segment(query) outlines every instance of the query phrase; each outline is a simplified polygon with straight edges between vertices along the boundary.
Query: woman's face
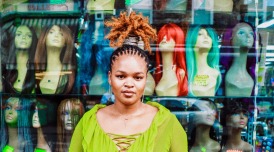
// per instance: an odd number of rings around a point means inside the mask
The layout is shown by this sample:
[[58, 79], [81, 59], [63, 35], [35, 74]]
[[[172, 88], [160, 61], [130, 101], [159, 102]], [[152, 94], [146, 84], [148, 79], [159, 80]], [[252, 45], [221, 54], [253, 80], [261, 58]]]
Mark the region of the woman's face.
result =
[[64, 112], [63, 110], [62, 113], [62, 117], [64, 124], [65, 130], [69, 130], [67, 131], [73, 130], [77, 123], [78, 123], [80, 116], [79, 117], [80, 113], [80, 105], [71, 105], [71, 102], [67, 102], [65, 106]]
[[159, 47], [161, 51], [174, 51], [175, 46], [175, 42], [171, 37], [169, 41], [167, 41], [167, 36], [164, 36], [162, 41], [160, 42]]
[[63, 36], [63, 32], [60, 28], [59, 26], [54, 25], [49, 31], [46, 38], [46, 46], [49, 47], [63, 48], [65, 45], [65, 40]]
[[232, 37], [232, 45], [235, 46], [242, 47], [246, 47], [251, 48], [253, 46], [254, 40], [254, 34], [252, 29], [251, 26], [245, 23], [240, 23], [238, 24], [237, 24], [233, 30]]
[[17, 122], [18, 110], [20, 110], [18, 105], [19, 101], [19, 99], [17, 98], [9, 98], [8, 102], [6, 106], [5, 113], [5, 122], [9, 125], [7, 126], [13, 127], [17, 127]]
[[16, 31], [15, 36], [15, 47], [18, 49], [29, 49], [32, 43], [32, 34], [30, 30], [27, 26], [19, 26]]
[[147, 75], [147, 65], [144, 58], [141, 58], [141, 57], [137, 55], [133, 55], [123, 54], [116, 58], [112, 66], [112, 70], [109, 74], [109, 83], [112, 87], [112, 90], [115, 96], [115, 103], [117, 102], [121, 103], [125, 105], [130, 105], [134, 104], [138, 102], [141, 102], [140, 99], [142, 96], [145, 88]]
[[194, 47], [194, 48], [199, 49], [210, 49], [212, 46], [212, 38], [211, 38], [206, 30], [207, 29], [200, 29], [198, 35], [196, 43]]
[[215, 109], [215, 105], [214, 107], [213, 103], [206, 101], [201, 101], [203, 100], [196, 102], [195, 101], [195, 105], [201, 110], [199, 111], [195, 111], [194, 119], [193, 120], [196, 125], [200, 124], [201, 125], [206, 125], [211, 126], [213, 125], [216, 118], [217, 113]]
[[244, 129], [247, 124], [248, 120], [248, 113], [249, 112], [240, 110], [238, 111], [237, 111], [233, 114], [227, 116], [226, 119], [226, 124], [229, 128], [230, 127], [241, 129]]
[[40, 128], [41, 126], [38, 115], [38, 109], [36, 106], [35, 109], [33, 116], [32, 123], [34, 128]]

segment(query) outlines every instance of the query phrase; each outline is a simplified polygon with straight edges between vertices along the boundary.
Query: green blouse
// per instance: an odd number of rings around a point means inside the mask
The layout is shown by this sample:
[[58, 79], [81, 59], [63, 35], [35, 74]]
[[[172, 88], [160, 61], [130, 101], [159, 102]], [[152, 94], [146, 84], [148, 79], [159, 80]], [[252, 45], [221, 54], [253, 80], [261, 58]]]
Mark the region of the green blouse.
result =
[[[163, 106], [156, 102], [148, 102], [147, 104], [158, 108], [159, 110], [155, 116], [151, 125], [146, 131], [142, 133], [128, 149], [127, 152], [187, 152], [187, 138], [186, 133], [174, 114], [173, 114], [167, 109]], [[76, 127], [72, 137], [69, 152], [118, 152], [116, 145], [112, 139], [102, 129], [99, 125], [96, 116], [96, 112], [101, 108], [105, 107], [105, 105], [95, 105], [90, 111], [86, 112]]]

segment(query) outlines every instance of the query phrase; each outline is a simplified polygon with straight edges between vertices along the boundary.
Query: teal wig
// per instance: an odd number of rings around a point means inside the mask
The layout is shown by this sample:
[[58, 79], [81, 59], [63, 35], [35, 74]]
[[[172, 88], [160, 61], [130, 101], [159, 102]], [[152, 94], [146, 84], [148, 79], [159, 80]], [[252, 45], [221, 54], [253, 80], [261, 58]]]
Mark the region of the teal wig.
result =
[[[207, 58], [207, 62], [210, 67], [219, 71], [220, 71], [219, 66], [219, 59], [220, 55], [219, 50], [218, 44], [219, 45], [216, 32], [210, 27], [206, 25], [195, 25], [197, 26], [192, 26], [189, 30], [187, 34], [186, 43], [186, 61], [187, 65], [188, 81], [188, 88], [189, 92], [188, 96], [195, 96], [192, 91], [192, 84], [197, 73], [197, 63], [194, 51], [194, 47], [197, 41], [198, 34], [200, 29], [205, 29], [208, 33], [212, 40], [212, 46], [208, 54]], [[218, 88], [219, 88], [222, 79], [221, 74], [219, 74], [216, 85], [215, 89], [215, 93], [216, 93]]]

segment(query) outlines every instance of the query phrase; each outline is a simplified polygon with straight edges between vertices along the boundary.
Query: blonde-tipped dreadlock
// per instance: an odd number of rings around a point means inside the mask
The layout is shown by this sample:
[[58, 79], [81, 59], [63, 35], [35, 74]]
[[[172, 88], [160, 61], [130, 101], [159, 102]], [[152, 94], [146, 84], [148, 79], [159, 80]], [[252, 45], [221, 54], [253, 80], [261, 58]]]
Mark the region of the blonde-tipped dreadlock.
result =
[[[153, 29], [149, 23], [149, 21], [148, 17], [146, 18], [143, 17], [142, 13], [137, 14], [136, 16], [137, 11], [134, 12], [132, 11], [129, 16], [128, 18], [125, 11], [124, 13], [120, 12], [120, 18], [112, 18], [113, 21], [108, 21], [104, 23], [107, 27], [112, 27], [111, 31], [110, 32], [105, 38], [110, 40], [110, 44], [108, 44], [112, 47], [117, 47], [115, 46], [121, 47], [126, 37], [130, 35], [137, 35], [141, 37], [144, 42], [145, 45], [144, 50], [148, 49], [151, 53], [151, 49], [149, 43], [150, 39], [155, 40], [157, 39], [156, 30]], [[116, 43], [114, 42], [117, 41]]]

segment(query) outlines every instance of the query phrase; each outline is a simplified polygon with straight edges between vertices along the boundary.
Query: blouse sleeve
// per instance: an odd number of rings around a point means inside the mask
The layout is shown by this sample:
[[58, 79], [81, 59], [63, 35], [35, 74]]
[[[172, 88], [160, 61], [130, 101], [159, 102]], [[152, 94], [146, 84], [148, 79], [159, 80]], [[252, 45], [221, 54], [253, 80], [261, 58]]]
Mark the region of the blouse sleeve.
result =
[[69, 152], [83, 152], [82, 142], [83, 138], [82, 129], [82, 122], [83, 124], [82, 120], [84, 119], [81, 119], [75, 129], [72, 137], [69, 149]]
[[179, 122], [177, 118], [175, 117], [177, 116], [174, 116], [176, 120], [175, 121], [173, 127], [172, 137], [171, 142], [170, 152], [188, 152], [187, 136], [185, 131], [182, 126]]

